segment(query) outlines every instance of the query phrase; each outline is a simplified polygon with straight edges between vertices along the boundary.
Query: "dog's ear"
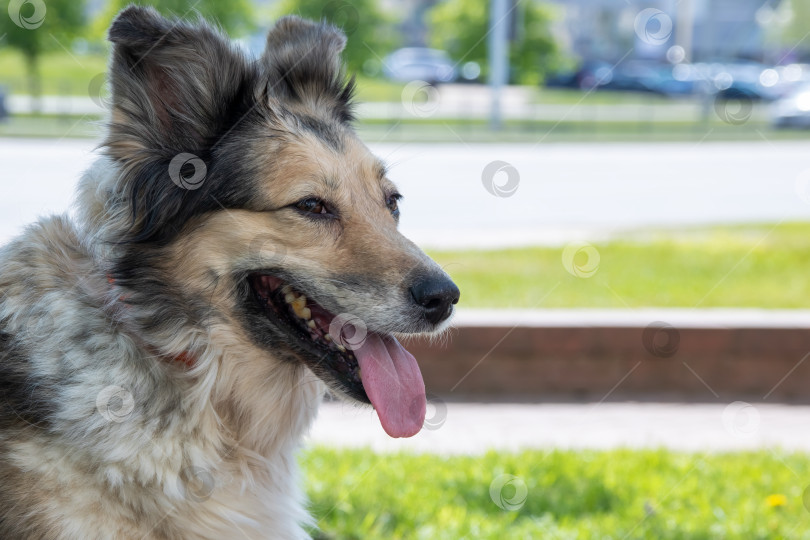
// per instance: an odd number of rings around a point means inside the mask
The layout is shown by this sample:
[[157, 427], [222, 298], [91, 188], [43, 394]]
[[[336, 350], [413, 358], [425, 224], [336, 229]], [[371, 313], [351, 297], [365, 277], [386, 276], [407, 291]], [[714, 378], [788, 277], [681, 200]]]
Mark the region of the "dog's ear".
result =
[[223, 35], [204, 23], [193, 25], [179, 21], [168, 21], [151, 8], [132, 6], [120, 12], [109, 30], [109, 40], [115, 45], [110, 68], [113, 108], [108, 149], [114, 158], [127, 159], [133, 152], [166, 149], [174, 153], [187, 152], [197, 154], [236, 120], [230, 116], [235, 103], [243, 94], [252, 94], [247, 87], [252, 80], [248, 63]]
[[340, 55], [346, 44], [346, 37], [339, 29], [326, 23], [317, 23], [294, 16], [287, 16], [280, 19], [269, 33], [263, 59], [268, 74], [267, 93], [269, 98], [323, 112], [344, 123], [353, 121], [352, 102], [354, 90], [354, 78], [345, 81]]
[[[238, 174], [233, 163], [220, 164], [214, 158], [219, 150], [218, 144], [254, 107], [261, 95], [256, 87], [256, 69], [221, 33], [202, 21], [194, 24], [164, 19], [154, 9], [134, 6], [121, 11], [111, 26], [108, 36], [114, 47], [110, 68], [112, 92], [112, 110], [107, 140], [104, 144], [107, 154], [120, 164], [120, 173], [117, 179], [115, 200], [130, 207], [130, 230], [122, 231], [117, 241], [129, 242], [163, 241], [173, 235], [196, 213], [215, 208], [215, 200], [224, 205], [233, 204], [234, 190], [218, 179]], [[217, 172], [224, 167], [230, 168], [225, 176]]]

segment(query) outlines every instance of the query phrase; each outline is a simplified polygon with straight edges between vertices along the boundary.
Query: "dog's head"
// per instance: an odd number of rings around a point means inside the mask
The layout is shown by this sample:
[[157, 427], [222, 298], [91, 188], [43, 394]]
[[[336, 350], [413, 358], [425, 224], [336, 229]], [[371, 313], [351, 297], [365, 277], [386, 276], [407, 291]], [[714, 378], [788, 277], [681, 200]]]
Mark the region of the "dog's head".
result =
[[456, 286], [436, 264], [397, 230], [400, 193], [387, 177], [385, 165], [369, 151], [353, 132], [351, 105], [353, 81], [345, 82], [339, 57], [346, 39], [338, 29], [292, 17], [282, 18], [270, 32], [263, 57], [250, 62], [219, 33], [203, 23], [195, 25], [166, 20], [150, 9], [133, 7], [121, 12], [109, 32], [115, 46], [111, 68], [113, 107], [106, 151], [117, 166], [117, 179], [107, 195], [104, 212], [109, 221], [126, 214], [128, 224], [109, 238], [119, 246], [111, 272], [118, 285], [129, 290], [128, 303], [141, 306], [160, 302], [165, 320], [226, 322], [269, 363], [308, 368], [335, 391], [375, 406], [386, 431], [393, 436], [409, 436], [420, 430], [425, 411], [424, 385], [416, 362], [393, 335], [438, 332], [446, 326], [460, 295]]

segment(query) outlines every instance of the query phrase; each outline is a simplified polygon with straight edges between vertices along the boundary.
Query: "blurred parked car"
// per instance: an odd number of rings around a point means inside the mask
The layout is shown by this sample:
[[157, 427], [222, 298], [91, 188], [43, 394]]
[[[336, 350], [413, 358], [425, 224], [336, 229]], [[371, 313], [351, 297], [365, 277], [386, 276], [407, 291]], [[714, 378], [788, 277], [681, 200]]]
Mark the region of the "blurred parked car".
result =
[[434, 49], [410, 47], [400, 49], [387, 56], [383, 64], [384, 74], [390, 79], [395, 81], [406, 82], [421, 80], [432, 84], [452, 82], [456, 79], [458, 75], [453, 63], [446, 52]]
[[0, 87], [0, 121], [5, 120], [8, 116], [8, 110], [6, 106], [6, 96], [7, 94], [5, 88]]
[[668, 64], [638, 60], [625, 62], [615, 65], [601, 61], [587, 61], [575, 72], [554, 74], [546, 78], [545, 84], [549, 87], [567, 87], [588, 90], [605, 90], [653, 93], [668, 95], [679, 95], [692, 93], [694, 87], [690, 81], [677, 79], [673, 74], [673, 67]]
[[796, 65], [773, 67], [753, 62], [735, 61], [672, 64], [640, 60], [629, 60], [615, 65], [601, 61], [585, 61], [576, 72], [557, 74], [547, 79], [546, 85], [586, 89], [643, 92], [672, 96], [696, 94], [710, 94], [722, 99], [775, 100], [785, 94], [806, 74], [802, 66]]
[[810, 84], [806, 83], [796, 88], [773, 104], [772, 121], [774, 127], [781, 128], [795, 127], [800, 128], [810, 128]]

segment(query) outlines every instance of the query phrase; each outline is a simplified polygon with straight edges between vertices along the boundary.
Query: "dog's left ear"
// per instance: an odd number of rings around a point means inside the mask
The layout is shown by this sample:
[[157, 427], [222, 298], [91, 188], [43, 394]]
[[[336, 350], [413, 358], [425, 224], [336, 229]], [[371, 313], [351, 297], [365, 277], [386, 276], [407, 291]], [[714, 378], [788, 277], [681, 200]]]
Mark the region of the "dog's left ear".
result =
[[342, 122], [353, 121], [352, 101], [354, 90], [354, 76], [346, 82], [340, 55], [346, 44], [346, 37], [338, 28], [326, 23], [317, 23], [294, 16], [287, 16], [280, 19], [269, 33], [263, 59], [267, 74], [267, 97], [271, 100], [278, 100], [287, 105], [301, 106], [314, 112], [328, 115]]

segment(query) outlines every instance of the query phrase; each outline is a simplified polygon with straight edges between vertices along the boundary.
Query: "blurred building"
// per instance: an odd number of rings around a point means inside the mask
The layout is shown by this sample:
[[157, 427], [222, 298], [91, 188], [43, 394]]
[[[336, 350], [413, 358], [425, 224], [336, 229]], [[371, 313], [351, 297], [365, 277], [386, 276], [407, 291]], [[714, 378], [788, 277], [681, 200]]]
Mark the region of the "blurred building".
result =
[[[770, 22], [766, 14], [776, 11], [782, 0], [657, 0], [626, 2], [611, 0], [548, 0], [560, 8], [564, 14], [557, 32], [573, 54], [585, 60], [619, 60], [631, 50], [630, 56], [638, 58], [664, 59], [669, 48], [674, 45], [682, 46], [688, 59], [695, 62], [723, 59], [763, 59], [766, 54], [766, 36]], [[663, 13], [665, 17], [655, 16], [656, 11]]]

